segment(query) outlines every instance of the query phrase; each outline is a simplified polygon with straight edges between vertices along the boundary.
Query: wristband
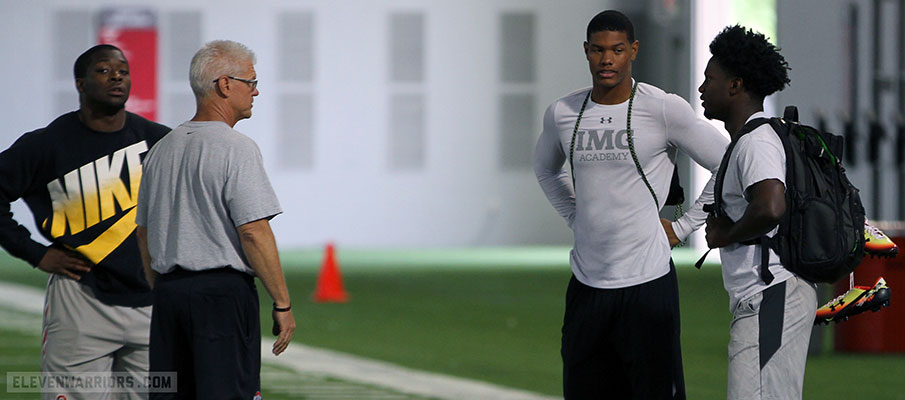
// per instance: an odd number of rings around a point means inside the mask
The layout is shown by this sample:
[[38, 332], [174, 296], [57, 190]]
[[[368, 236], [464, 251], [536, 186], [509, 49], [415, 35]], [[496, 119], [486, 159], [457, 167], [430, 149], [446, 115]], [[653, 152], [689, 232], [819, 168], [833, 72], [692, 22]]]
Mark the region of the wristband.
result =
[[275, 302], [273, 304], [273, 311], [280, 312], [287, 312], [291, 310], [291, 304], [288, 306], [284, 308], [278, 308]]

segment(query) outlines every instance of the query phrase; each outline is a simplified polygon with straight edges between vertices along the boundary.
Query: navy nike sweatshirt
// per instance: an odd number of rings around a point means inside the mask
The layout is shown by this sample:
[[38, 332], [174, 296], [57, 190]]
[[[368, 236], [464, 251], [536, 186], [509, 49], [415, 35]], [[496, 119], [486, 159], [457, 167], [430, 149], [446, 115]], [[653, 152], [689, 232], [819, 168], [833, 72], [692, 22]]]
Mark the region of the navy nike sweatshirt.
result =
[[135, 208], [141, 176], [141, 163], [146, 152], [161, 138], [169, 132], [169, 128], [128, 112], [123, 129], [115, 132], [99, 132], [91, 130], [80, 121], [77, 112], [70, 112], [59, 117], [46, 127], [24, 134], [11, 146], [0, 154], [0, 247], [36, 267], [46, 253], [47, 247], [33, 240], [28, 230], [13, 219], [9, 203], [21, 198], [27, 204], [42, 235], [55, 246], [75, 251], [95, 264], [90, 272], [83, 274], [80, 282], [90, 287], [97, 298], [106, 304], [134, 307], [151, 305], [152, 299], [150, 289], [145, 279], [135, 233]]

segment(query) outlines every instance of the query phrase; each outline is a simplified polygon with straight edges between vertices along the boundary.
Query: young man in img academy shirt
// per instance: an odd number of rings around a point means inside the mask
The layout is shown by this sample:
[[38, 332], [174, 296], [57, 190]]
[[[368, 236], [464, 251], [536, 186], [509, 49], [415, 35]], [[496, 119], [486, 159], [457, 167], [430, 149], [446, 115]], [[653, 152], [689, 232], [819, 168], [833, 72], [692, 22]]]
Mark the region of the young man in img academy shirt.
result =
[[[148, 349], [151, 309], [151, 292], [144, 276], [135, 234], [135, 213], [143, 154], [170, 130], [166, 127], [125, 111], [131, 85], [128, 61], [119, 49], [110, 45], [98, 45], [84, 52], [75, 62], [74, 73], [80, 108], [57, 118], [46, 127], [24, 134], [0, 156], [0, 245], [11, 254], [50, 274], [47, 285], [43, 326], [42, 372], [73, 378], [85, 373], [122, 372], [143, 376], [148, 372]], [[51, 245], [45, 246], [33, 240], [28, 230], [13, 219], [9, 203], [21, 198], [29, 206], [38, 228]], [[68, 399], [97, 398], [98, 393], [82, 393], [60, 388], [42, 393], [45, 398], [55, 399], [62, 395]], [[132, 398], [145, 398], [145, 394], [130, 392], [122, 395]]]
[[590, 20], [584, 49], [592, 77], [592, 87], [576, 91], [555, 101], [545, 112], [543, 130], [536, 147], [535, 170], [539, 183], [550, 202], [573, 230], [575, 243], [569, 259], [573, 275], [567, 291], [562, 340], [564, 394], [567, 399], [592, 398], [647, 399], [685, 399], [679, 335], [680, 328], [678, 294], [675, 270], [670, 258], [670, 247], [702, 225], [707, 217], [701, 208], [712, 199], [713, 178], [690, 210], [676, 222], [660, 221], [659, 212], [670, 186], [677, 150], [683, 151], [704, 167], [715, 173], [728, 140], [707, 122], [697, 117], [685, 99], [632, 79], [632, 65], [639, 48], [631, 21], [618, 11], [604, 11]]

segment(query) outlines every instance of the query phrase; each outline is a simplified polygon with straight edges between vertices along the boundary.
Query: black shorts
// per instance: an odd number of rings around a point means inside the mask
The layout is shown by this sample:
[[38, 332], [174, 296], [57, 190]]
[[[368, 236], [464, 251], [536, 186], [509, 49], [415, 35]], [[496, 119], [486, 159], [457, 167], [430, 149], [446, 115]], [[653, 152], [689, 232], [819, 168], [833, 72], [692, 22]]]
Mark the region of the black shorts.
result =
[[149, 350], [150, 372], [176, 372], [178, 393], [151, 393], [150, 399], [252, 399], [260, 389], [260, 365], [261, 357], [259, 304], [253, 276], [230, 268], [222, 268], [200, 272], [178, 269], [173, 272], [160, 275], [155, 283]]
[[685, 399], [685, 392], [680, 343], [680, 326], [678, 292], [675, 268], [670, 260], [670, 272], [665, 276], [643, 284], [620, 289], [598, 289], [582, 284], [573, 276], [568, 286], [562, 336], [563, 379], [565, 399]]

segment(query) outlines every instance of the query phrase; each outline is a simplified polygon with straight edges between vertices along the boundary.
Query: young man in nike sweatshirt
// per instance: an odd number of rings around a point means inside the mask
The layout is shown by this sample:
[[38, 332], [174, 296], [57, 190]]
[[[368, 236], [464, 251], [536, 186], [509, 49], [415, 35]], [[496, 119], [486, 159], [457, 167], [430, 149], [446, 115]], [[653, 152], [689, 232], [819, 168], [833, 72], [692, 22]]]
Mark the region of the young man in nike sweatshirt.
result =
[[[75, 84], [79, 94], [80, 109], [58, 117], [46, 127], [24, 134], [0, 156], [0, 246], [14, 256], [49, 274], [43, 319], [42, 371], [62, 375], [61, 379], [77, 377], [81, 374], [114, 371], [144, 376], [148, 370], [148, 350], [152, 297], [143, 272], [135, 234], [135, 213], [143, 156], [170, 129], [124, 110], [131, 88], [130, 66], [122, 51], [114, 46], [102, 44], [93, 47], [79, 56], [74, 65]], [[46, 246], [33, 240], [28, 230], [17, 222], [10, 211], [10, 203], [21, 198], [27, 204], [42, 235], [52, 245]], [[44, 399], [57, 399], [60, 395], [70, 400], [97, 397], [99, 393], [82, 393], [58, 387], [43, 392]], [[147, 398], [147, 393], [124, 393], [128, 398]]]

